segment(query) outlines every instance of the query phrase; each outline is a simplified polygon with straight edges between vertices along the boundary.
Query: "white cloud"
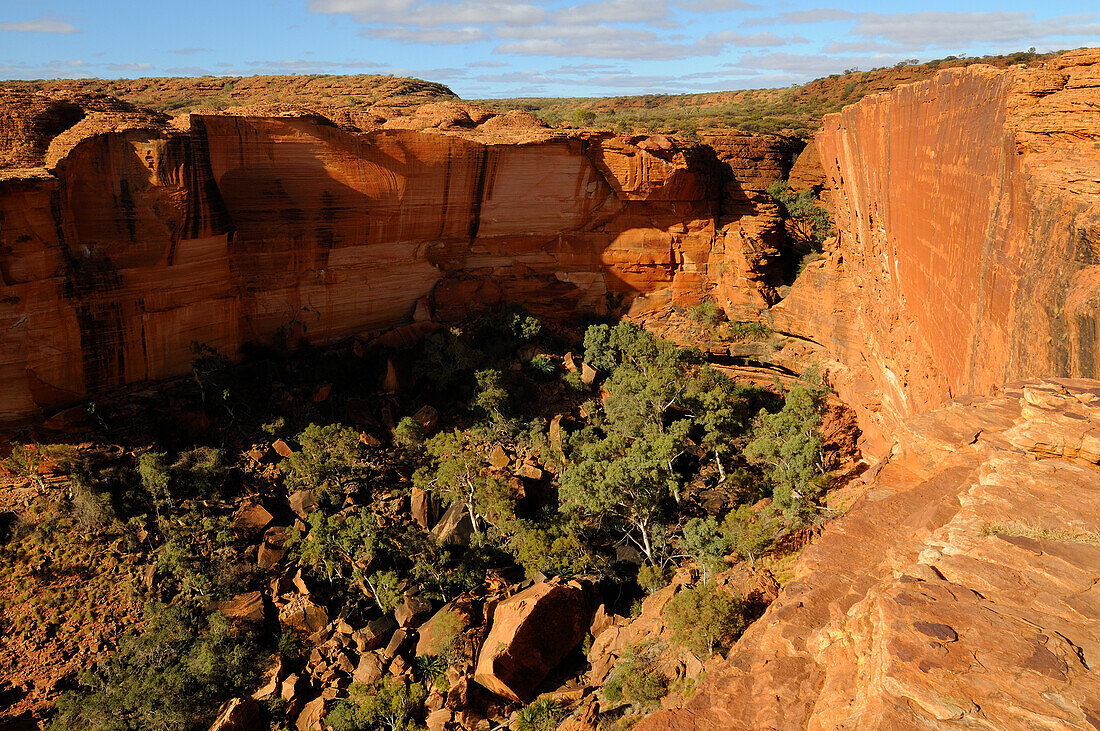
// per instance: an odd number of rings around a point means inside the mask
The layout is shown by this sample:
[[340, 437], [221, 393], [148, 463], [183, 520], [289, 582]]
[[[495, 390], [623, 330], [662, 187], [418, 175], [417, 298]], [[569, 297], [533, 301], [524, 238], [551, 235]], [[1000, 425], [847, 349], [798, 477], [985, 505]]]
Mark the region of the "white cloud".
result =
[[474, 27], [452, 28], [414, 28], [398, 26], [368, 28], [360, 33], [365, 37], [382, 38], [409, 43], [420, 43], [450, 45], [470, 43], [489, 39], [488, 33], [480, 28]]
[[774, 25], [786, 23], [793, 24], [804, 24], [851, 19], [856, 17], [856, 13], [846, 10], [833, 8], [809, 9], [808, 10], [787, 12], [774, 16], [765, 16], [750, 18], [743, 21], [742, 26]]
[[1017, 12], [926, 12], [885, 14], [877, 13], [861, 13], [851, 33], [860, 38], [883, 40], [911, 49], [964, 47], [974, 44], [1009, 43], [1028, 43], [1054, 37], [1100, 37], [1100, 15], [1065, 16], [1036, 21], [1031, 13]]
[[184, 55], [189, 55], [214, 51], [210, 48], [200, 47], [187, 47], [185, 48], [175, 49], [168, 51], [173, 54]]
[[154, 68], [153, 64], [147, 63], [130, 62], [132, 63], [114, 63], [105, 65], [107, 69], [113, 71], [139, 71], [150, 70]]
[[43, 17], [36, 20], [15, 22], [8, 22], [0, 23], [0, 32], [18, 32], [60, 34], [69, 34], [78, 32], [77, 28], [69, 23], [47, 17]]

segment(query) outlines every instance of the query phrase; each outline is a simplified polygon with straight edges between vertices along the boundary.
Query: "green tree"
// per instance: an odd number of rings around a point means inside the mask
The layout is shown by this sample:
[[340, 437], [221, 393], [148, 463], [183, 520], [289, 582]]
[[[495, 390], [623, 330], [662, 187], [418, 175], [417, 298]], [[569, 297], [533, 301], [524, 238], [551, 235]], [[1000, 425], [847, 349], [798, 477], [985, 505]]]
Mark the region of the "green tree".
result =
[[472, 523], [475, 534], [480, 538], [482, 534], [482, 523], [496, 528], [514, 514], [514, 498], [506, 482], [489, 473], [487, 458], [492, 444], [483, 431], [476, 429], [463, 431], [456, 429], [450, 432], [442, 432], [426, 442], [426, 450], [432, 461], [431, 465], [419, 469], [414, 475], [414, 484], [420, 488], [433, 490], [448, 502], [459, 502], [466, 510]]
[[729, 538], [715, 518], [692, 518], [684, 524], [680, 547], [683, 554], [694, 559], [700, 570], [702, 581], [706, 584], [710, 574], [720, 571], [726, 566], [724, 559], [731, 549]]
[[776, 413], [760, 412], [753, 426], [752, 439], [743, 451], [745, 458], [762, 466], [766, 477], [772, 486], [773, 503], [791, 522], [801, 522], [808, 518], [817, 506], [816, 502], [824, 491], [826, 481], [822, 452], [823, 441], [818, 430], [828, 389], [816, 375], [812, 374], [804, 381], [787, 392], [783, 407]]
[[365, 447], [355, 429], [337, 424], [322, 426], [310, 424], [297, 437], [300, 449], [281, 462], [280, 467], [285, 476], [289, 490], [308, 489], [314, 490], [320, 499], [341, 503], [351, 487], [363, 483], [368, 463]]
[[95, 669], [83, 672], [76, 688], [62, 693], [57, 703], [57, 714], [50, 724], [51, 730], [86, 729], [94, 731], [189, 731], [208, 727], [214, 719], [217, 708], [226, 699], [248, 693], [255, 683], [261, 654], [248, 636], [235, 632], [221, 613], [202, 620], [193, 619], [183, 608], [152, 605], [147, 610], [145, 627], [139, 631], [129, 631], [120, 639], [117, 650]]
[[373, 687], [353, 682], [349, 690], [349, 698], [338, 703], [326, 718], [326, 723], [336, 731], [419, 731], [425, 727], [417, 720], [423, 712], [423, 705], [427, 695], [425, 687], [419, 683], [406, 684], [403, 680], [388, 675]]
[[667, 606], [666, 615], [674, 633], [672, 639], [694, 652], [702, 659], [709, 658], [717, 648], [728, 648], [743, 631], [745, 624], [740, 599], [711, 583], [701, 583], [695, 586], [682, 589], [672, 599]]
[[555, 731], [564, 717], [566, 712], [560, 703], [552, 699], [546, 698], [541, 698], [521, 708], [518, 713], [513, 727], [515, 731]]
[[759, 512], [755, 511], [748, 505], [740, 505], [726, 515], [722, 527], [731, 549], [741, 557], [748, 560], [753, 564], [764, 552], [774, 539], [778, 528], [774, 519], [770, 508]]
[[477, 385], [477, 390], [473, 401], [474, 405], [484, 411], [492, 421], [497, 422], [502, 420], [509, 395], [504, 386], [502, 373], [495, 369], [484, 369], [476, 372], [475, 377]]
[[413, 418], [406, 416], [401, 419], [396, 426], [394, 432], [394, 439], [396, 444], [411, 452], [418, 452], [422, 447], [425, 436], [423, 426]]

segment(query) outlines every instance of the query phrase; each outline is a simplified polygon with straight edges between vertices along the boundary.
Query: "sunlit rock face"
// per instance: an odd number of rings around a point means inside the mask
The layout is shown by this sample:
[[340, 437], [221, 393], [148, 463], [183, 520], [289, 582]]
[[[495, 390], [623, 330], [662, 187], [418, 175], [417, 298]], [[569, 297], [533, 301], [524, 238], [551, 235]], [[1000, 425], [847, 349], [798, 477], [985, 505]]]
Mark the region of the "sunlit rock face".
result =
[[827, 118], [817, 143], [837, 216], [838, 242], [825, 262], [811, 266], [774, 313], [777, 327], [808, 336], [824, 346], [840, 365], [836, 381], [857, 412], [874, 451], [880, 451], [900, 418], [935, 407], [956, 394], [981, 393], [1015, 378], [1051, 375], [1095, 377], [1100, 374], [1100, 351], [1096, 347], [1100, 289], [1100, 55], [1096, 49], [1060, 55], [1040, 67], [1000, 70], [979, 66], [943, 71], [931, 79], [872, 96]]
[[[756, 155], [718, 155], [708, 146], [669, 139], [555, 132], [512, 114], [497, 117], [433, 108], [394, 127], [364, 132], [306, 112], [292, 116], [208, 114], [169, 120], [158, 115], [99, 111], [69, 121], [63, 132], [46, 124], [41, 139], [25, 141], [0, 176], [0, 239], [3, 277], [0, 421], [11, 421], [135, 383], [179, 375], [190, 368], [192, 342], [200, 342], [236, 358], [243, 343], [327, 342], [428, 318], [447, 322], [501, 302], [522, 302], [544, 317], [564, 317], [580, 311], [639, 311], [698, 301], [709, 293], [753, 313], [775, 301], [774, 276], [763, 248], [775, 255], [781, 221], [762, 189], [783, 175], [800, 143], [792, 138], [744, 135], [740, 145]], [[12, 114], [57, 115], [56, 104], [24, 104]], [[767, 157], [772, 161], [750, 177], [745, 172]], [[14, 168], [29, 161], [45, 167]]]

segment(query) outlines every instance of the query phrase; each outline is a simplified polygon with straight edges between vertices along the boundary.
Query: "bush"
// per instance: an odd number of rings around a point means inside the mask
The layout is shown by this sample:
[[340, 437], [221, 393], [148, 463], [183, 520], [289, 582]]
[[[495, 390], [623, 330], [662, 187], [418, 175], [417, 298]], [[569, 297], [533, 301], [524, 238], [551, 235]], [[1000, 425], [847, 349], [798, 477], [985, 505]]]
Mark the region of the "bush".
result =
[[656, 705], [668, 690], [668, 681], [657, 667], [658, 647], [652, 644], [641, 648], [628, 648], [605, 683], [603, 690], [604, 696], [613, 704], [625, 700], [644, 709]]
[[215, 614], [204, 620], [196, 620], [180, 607], [151, 606], [147, 614], [147, 624], [143, 630], [129, 632], [120, 639], [117, 651], [96, 670], [84, 672], [76, 689], [63, 693], [57, 703], [58, 712], [50, 725], [51, 729], [86, 729], [90, 731], [144, 731], [148, 729], [198, 729], [210, 726], [220, 704], [227, 699], [248, 692], [255, 682], [260, 655], [250, 638], [233, 632], [223, 615]]
[[638, 569], [637, 582], [642, 589], [648, 594], [652, 594], [667, 586], [668, 582], [666, 573], [663, 568], [647, 565], [643, 565]]
[[565, 710], [560, 703], [551, 699], [541, 698], [523, 707], [518, 713], [513, 727], [515, 731], [555, 731], [565, 714]]
[[396, 444], [409, 451], [418, 451], [422, 446], [425, 435], [424, 430], [420, 423], [410, 417], [407, 416], [402, 418], [396, 426], [394, 432], [394, 439]]
[[388, 675], [378, 684], [370, 687], [355, 683], [350, 687], [349, 698], [338, 703], [326, 718], [326, 723], [336, 731], [372, 731], [376, 729], [387, 729], [391, 731], [418, 731], [424, 727], [417, 719], [421, 714], [427, 693], [425, 688], [420, 682], [407, 685], [403, 681]]
[[689, 316], [693, 321], [712, 326], [717, 325], [723, 315], [722, 311], [714, 301], [710, 300], [705, 300], [689, 309]]
[[362, 471], [366, 464], [364, 447], [356, 430], [337, 424], [322, 426], [311, 424], [298, 435], [297, 440], [301, 448], [279, 464], [286, 477], [286, 484], [290, 490], [307, 489], [315, 490], [319, 499], [342, 504], [344, 497], [352, 486], [362, 478]]
[[745, 624], [740, 600], [711, 583], [684, 589], [676, 594], [666, 607], [666, 615], [674, 632], [674, 640], [697, 654], [702, 659], [709, 658], [717, 648], [727, 649], [743, 631]]

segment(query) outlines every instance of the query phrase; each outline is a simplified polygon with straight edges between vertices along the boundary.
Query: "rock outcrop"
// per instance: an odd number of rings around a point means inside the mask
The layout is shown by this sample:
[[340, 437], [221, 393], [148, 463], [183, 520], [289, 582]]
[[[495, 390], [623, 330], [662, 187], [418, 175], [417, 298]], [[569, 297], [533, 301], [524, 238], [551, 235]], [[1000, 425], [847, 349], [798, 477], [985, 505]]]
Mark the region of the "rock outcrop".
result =
[[1090, 728], [1100, 719], [1100, 626], [1100, 428], [1100, 381], [1057, 379], [1009, 386], [1000, 396], [960, 399], [939, 410], [909, 419], [899, 430], [890, 456], [873, 471], [866, 491], [847, 515], [833, 522], [801, 556], [793, 580], [683, 708], [650, 716], [637, 729], [787, 729], [976, 727], [981, 728]]
[[859, 414], [869, 450], [880, 454], [900, 419], [935, 407], [957, 394], [985, 392], [1012, 379], [1042, 376], [1100, 376], [1100, 352], [1096, 348], [1100, 292], [1100, 52], [1094, 49], [1060, 55], [1034, 68], [997, 69], [981, 66], [947, 70], [928, 80], [869, 97], [828, 117], [816, 143], [831, 191], [840, 236], [824, 262], [813, 263], [796, 282], [789, 297], [772, 310], [775, 328], [817, 341], [837, 363], [833, 379], [843, 397]]
[[[0, 421], [15, 421], [85, 397], [189, 372], [194, 341], [236, 358], [243, 344], [323, 344], [428, 318], [447, 322], [502, 301], [523, 302], [544, 317], [693, 303], [716, 286], [742, 309], [762, 309], [776, 299], [767, 264], [780, 228], [775, 208], [761, 198], [764, 186], [785, 174], [793, 138], [734, 135], [717, 155], [707, 146], [665, 138], [551, 131], [521, 114], [496, 115], [455, 103], [434, 104], [368, 132], [306, 111], [186, 115], [170, 121], [158, 114], [91, 112], [74, 123], [54, 101], [35, 97], [9, 113], [37, 136], [25, 143], [6, 139], [8, 168], [0, 172], [0, 333]], [[29, 161], [46, 167], [12, 168]]]
[[591, 616], [585, 589], [578, 582], [558, 583], [543, 581], [509, 598], [496, 607], [491, 628], [482, 645], [474, 675], [477, 683], [503, 697], [515, 701], [530, 702], [536, 687], [546, 676], [585, 637]]

